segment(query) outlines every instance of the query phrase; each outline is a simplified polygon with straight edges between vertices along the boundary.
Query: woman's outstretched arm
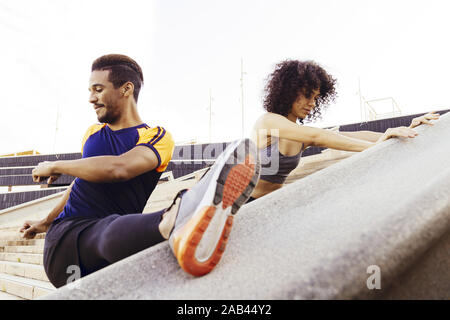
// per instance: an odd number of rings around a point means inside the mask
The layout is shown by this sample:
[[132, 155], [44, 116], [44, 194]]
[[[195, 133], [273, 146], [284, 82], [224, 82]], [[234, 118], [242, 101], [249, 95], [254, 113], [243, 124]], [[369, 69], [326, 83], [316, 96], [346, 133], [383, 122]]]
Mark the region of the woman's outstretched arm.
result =
[[372, 142], [377, 142], [379, 138], [384, 134], [382, 133], [370, 131], [362, 131], [348, 132], [338, 131], [337, 133], [344, 136], [348, 137], [367, 141]]
[[[350, 132], [336, 131], [340, 134], [348, 137], [367, 141], [372, 142], [377, 142], [379, 138], [383, 135], [383, 133], [371, 131], [358, 131]], [[409, 128], [414, 128], [422, 124], [433, 125], [429, 120], [438, 120], [441, 114], [438, 114], [433, 111], [416, 118], [412, 119], [411, 123]]]
[[[376, 141], [372, 142], [358, 139], [335, 133], [329, 130], [301, 125], [295, 123], [280, 115], [272, 113], [265, 113], [256, 123], [254, 129], [259, 142], [264, 140], [266, 135], [274, 136], [300, 142], [310, 146], [316, 146], [348, 151], [362, 151], [373, 146], [377, 143], [394, 137], [414, 138], [417, 134], [415, 131], [406, 127], [401, 127], [388, 129], [385, 133], [381, 134]], [[258, 147], [261, 144], [257, 143]]]

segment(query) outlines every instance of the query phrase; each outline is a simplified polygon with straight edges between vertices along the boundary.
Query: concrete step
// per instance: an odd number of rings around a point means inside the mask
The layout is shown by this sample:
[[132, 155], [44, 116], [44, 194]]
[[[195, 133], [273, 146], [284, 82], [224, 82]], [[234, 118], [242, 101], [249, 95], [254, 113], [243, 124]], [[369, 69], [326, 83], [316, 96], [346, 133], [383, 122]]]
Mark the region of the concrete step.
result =
[[4, 253], [0, 253], [0, 261], [4, 261], [19, 262], [32, 264], [41, 265], [43, 264], [43, 255], [41, 254], [25, 253], [14, 253], [2, 252]]
[[[10, 240], [8, 241], [15, 240], [17, 241], [22, 240], [27, 240], [22, 237], [23, 234], [17, 231], [17, 232], [6, 234], [2, 234], [0, 230], [0, 240]], [[39, 233], [33, 238], [36, 239], [45, 239], [45, 233]]]
[[38, 280], [45, 281], [49, 282], [48, 278], [42, 265], [15, 262], [7, 261], [0, 261], [0, 273], [9, 274], [9, 275], [18, 276], [26, 278]]
[[12, 253], [26, 253], [43, 254], [44, 245], [28, 245], [26, 246], [7, 246], [3, 247], [3, 252]]
[[[13, 229], [8, 228], [6, 229], [4, 228], [0, 229], [0, 240], [24, 240], [22, 237], [23, 234], [19, 232], [20, 227], [16, 227]], [[45, 233], [39, 233], [33, 238], [36, 239], [45, 239]]]
[[19, 240], [0, 240], [0, 247], [11, 246], [26, 246], [30, 245], [32, 246], [36, 245], [40, 245], [43, 246], [45, 242], [45, 239], [32, 239], [30, 240], [23, 239]]
[[[200, 178], [202, 174], [205, 170], [203, 169], [191, 174], [195, 179], [183, 180], [186, 177], [179, 178], [175, 180], [166, 182], [158, 185], [153, 192], [149, 198], [143, 211], [143, 213], [150, 213], [158, 211], [168, 207], [172, 202], [174, 198], [179, 191], [183, 189], [188, 189], [192, 187]], [[201, 174], [197, 179], [194, 174]]]
[[31, 279], [0, 273], [0, 291], [17, 296], [21, 298], [30, 300], [42, 297], [56, 290], [49, 282], [42, 281]]
[[24, 300], [24, 299], [8, 293], [0, 291], [0, 301], [3, 300]]
[[18, 225], [14, 226], [6, 227], [0, 227], [0, 234], [5, 234], [10, 232], [12, 233], [17, 232], [20, 228], [20, 226]]
[[18, 231], [25, 221], [41, 220], [46, 217], [51, 210], [57, 205], [64, 192], [55, 194], [31, 201], [6, 209], [0, 210], [0, 227], [4, 228], [9, 227], [15, 227]]

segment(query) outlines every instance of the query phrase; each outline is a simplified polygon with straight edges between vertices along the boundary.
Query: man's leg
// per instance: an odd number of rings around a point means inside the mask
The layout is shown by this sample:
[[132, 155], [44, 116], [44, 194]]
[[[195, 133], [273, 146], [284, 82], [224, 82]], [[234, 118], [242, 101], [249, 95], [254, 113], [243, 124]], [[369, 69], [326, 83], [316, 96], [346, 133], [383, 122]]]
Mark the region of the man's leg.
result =
[[167, 239], [174, 222], [176, 214], [177, 204], [170, 209], [166, 213], [166, 209], [158, 212], [146, 214], [112, 215], [102, 219], [82, 232], [79, 237], [78, 244], [81, 267], [84, 274], [88, 274], [100, 269], [112, 263], [119, 261], [140, 251], [155, 245]]

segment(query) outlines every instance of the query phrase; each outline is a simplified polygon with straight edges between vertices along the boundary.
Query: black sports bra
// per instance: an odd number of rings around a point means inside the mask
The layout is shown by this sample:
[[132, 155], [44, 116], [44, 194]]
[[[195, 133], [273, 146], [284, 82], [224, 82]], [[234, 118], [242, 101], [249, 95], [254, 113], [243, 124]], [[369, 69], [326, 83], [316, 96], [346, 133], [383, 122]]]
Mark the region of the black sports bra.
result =
[[261, 164], [260, 179], [274, 183], [283, 184], [290, 172], [295, 169], [298, 165], [303, 151], [303, 144], [302, 149], [297, 155], [291, 156], [286, 156], [280, 153], [279, 148], [279, 139], [274, 137], [273, 136], [271, 145], [267, 146], [266, 148], [260, 149], [260, 160]]

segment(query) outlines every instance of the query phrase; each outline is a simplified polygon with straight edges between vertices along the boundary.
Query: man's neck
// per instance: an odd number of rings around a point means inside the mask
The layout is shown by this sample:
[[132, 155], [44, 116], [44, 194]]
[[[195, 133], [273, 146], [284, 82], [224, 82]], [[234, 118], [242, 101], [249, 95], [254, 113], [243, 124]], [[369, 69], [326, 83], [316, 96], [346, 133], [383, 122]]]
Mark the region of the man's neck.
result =
[[140, 121], [135, 121], [119, 122], [112, 124], [108, 123], [107, 126], [113, 131], [117, 131], [123, 129], [137, 126], [143, 123], [143, 121], [138, 120]]
[[129, 111], [124, 113], [116, 122], [107, 124], [110, 129], [114, 131], [120, 130], [126, 128], [137, 126], [143, 123], [143, 122], [138, 113], [137, 112], [136, 108], [128, 108]]

